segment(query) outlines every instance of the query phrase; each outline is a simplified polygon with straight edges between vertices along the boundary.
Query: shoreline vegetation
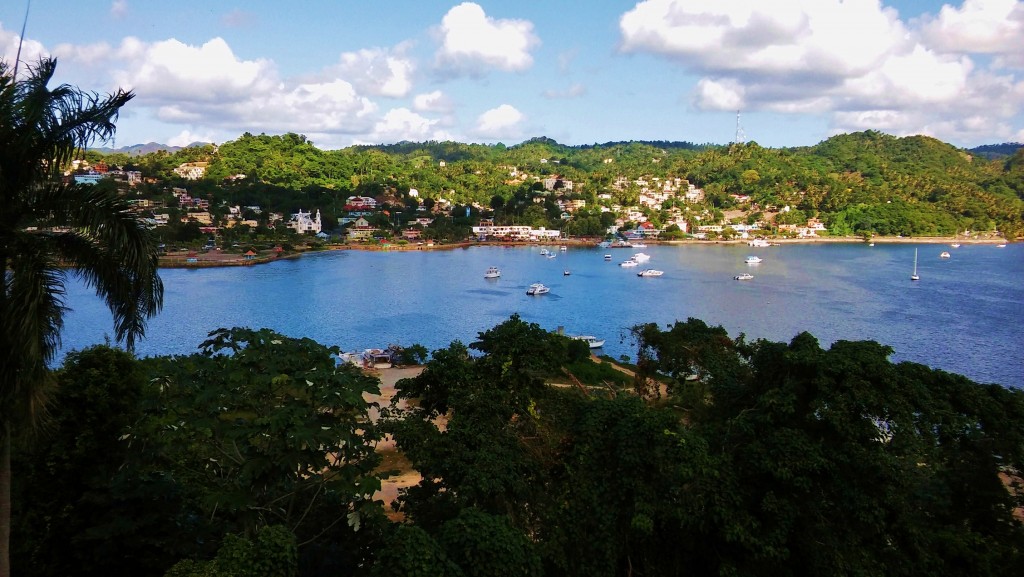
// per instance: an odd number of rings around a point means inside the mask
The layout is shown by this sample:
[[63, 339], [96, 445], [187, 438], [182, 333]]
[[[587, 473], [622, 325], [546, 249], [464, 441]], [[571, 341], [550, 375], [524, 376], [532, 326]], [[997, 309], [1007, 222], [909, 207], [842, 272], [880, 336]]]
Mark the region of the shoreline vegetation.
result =
[[[329, 244], [322, 247], [285, 252], [266, 250], [252, 256], [239, 252], [231, 252], [216, 250], [205, 252], [174, 251], [160, 256], [159, 263], [160, 268], [206, 268], [230, 266], [253, 266], [285, 259], [299, 258], [305, 254], [341, 250], [394, 252], [450, 250], [475, 246], [555, 246], [596, 247], [599, 241], [592, 239], [562, 239], [555, 241], [471, 241], [437, 244]], [[772, 238], [767, 240], [774, 245], [825, 243], [936, 244], [947, 244], [955, 242], [963, 244], [998, 244], [1007, 243], [1006, 239], [999, 237], [975, 238], [943, 237], [874, 237], [869, 240], [859, 237], [843, 237], [791, 238]], [[689, 239], [665, 241], [646, 238], [643, 243], [666, 246], [713, 245], [745, 245], [749, 239], [712, 240]], [[614, 246], [608, 248], [630, 248], [627, 246]]]

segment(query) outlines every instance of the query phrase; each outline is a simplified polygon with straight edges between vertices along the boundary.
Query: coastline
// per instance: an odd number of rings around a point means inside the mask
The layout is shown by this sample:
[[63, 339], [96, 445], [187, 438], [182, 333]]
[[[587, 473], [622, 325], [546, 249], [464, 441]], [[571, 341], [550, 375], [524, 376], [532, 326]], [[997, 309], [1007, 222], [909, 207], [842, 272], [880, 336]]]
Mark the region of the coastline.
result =
[[[219, 251], [196, 254], [190, 257], [184, 252], [161, 256], [159, 262], [159, 268], [205, 268], [231, 266], [255, 266], [285, 259], [296, 259], [308, 253], [342, 250], [393, 252], [450, 250], [475, 246], [579, 246], [596, 247], [598, 241], [591, 239], [562, 239], [553, 242], [513, 241], [470, 241], [455, 243], [428, 245], [409, 244], [405, 245], [327, 245], [322, 249], [285, 253], [274, 253], [268, 250], [253, 258], [240, 253], [226, 253]], [[1001, 244], [1009, 242], [1001, 237], [987, 238], [926, 237], [875, 237], [868, 241], [860, 237], [818, 237], [814, 238], [775, 238], [767, 240], [774, 245], [832, 243], [926, 244], [951, 244], [955, 242], [963, 244], [990, 245]], [[706, 245], [745, 245], [749, 239], [713, 240], [686, 239], [682, 240], [666, 240], [644, 239], [647, 244], [671, 246]], [[188, 262], [188, 258], [194, 258], [195, 262]], [[614, 248], [631, 248], [627, 247], [609, 247]]]

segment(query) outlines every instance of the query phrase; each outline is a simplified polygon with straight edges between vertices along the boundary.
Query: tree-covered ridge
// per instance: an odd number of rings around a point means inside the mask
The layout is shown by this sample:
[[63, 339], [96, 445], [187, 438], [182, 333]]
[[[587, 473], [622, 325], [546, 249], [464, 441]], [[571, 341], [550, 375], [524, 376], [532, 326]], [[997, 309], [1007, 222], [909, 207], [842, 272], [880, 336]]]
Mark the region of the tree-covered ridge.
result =
[[[804, 575], [1016, 575], [1024, 558], [1024, 391], [972, 382], [961, 376], [889, 360], [890, 349], [872, 341], [837, 342], [825, 349], [806, 332], [787, 343], [736, 338], [699, 320], [634, 327], [638, 356], [633, 382], [607, 378], [608, 363], [593, 364], [586, 345], [513, 316], [467, 345], [457, 342], [435, 352], [418, 377], [397, 382], [397, 394], [376, 427], [363, 394], [377, 393], [378, 380], [349, 365], [334, 365], [337, 349], [263, 330], [215, 330], [198, 354], [138, 360], [106, 345], [71, 354], [55, 378], [53, 422], [44, 435], [16, 448], [15, 567], [25, 577], [77, 574], [190, 576], [323, 575], [576, 576], [695, 575], [799, 576]], [[393, 466], [379, 467], [381, 433], [389, 433], [423, 480], [400, 493], [395, 506], [404, 519], [388, 520], [381, 501], [368, 498]]]
[[[749, 221], [765, 220], [766, 224], [800, 224], [813, 217], [823, 220], [832, 234], [950, 235], [959, 231], [1000, 232], [1011, 238], [1024, 231], [1024, 173], [1021, 169], [1021, 152], [993, 161], [928, 137], [896, 137], [872, 131], [836, 136], [810, 147], [770, 149], [753, 142], [720, 146], [673, 142], [622, 142], [568, 147], [547, 138], [535, 138], [514, 146], [435, 142], [353, 147], [339, 150], [321, 150], [300, 134], [274, 136], [245, 134], [218, 147], [208, 146], [139, 157], [110, 157], [156, 175], [172, 179], [170, 170], [180, 162], [203, 160], [210, 162], [203, 182], [179, 182], [235, 205], [253, 196], [245, 191], [278, 189], [280, 193], [262, 194], [262, 206], [287, 213], [316, 206], [337, 217], [349, 195], [371, 196], [396, 208], [410, 202], [409, 189], [417, 190], [416, 203], [427, 199], [477, 207], [482, 214], [494, 210], [495, 218], [529, 224], [538, 219], [551, 228], [564, 228], [555, 199], [583, 199], [586, 205], [578, 218], [599, 217], [605, 208], [637, 206], [637, 181], [656, 182], [679, 177], [705, 190], [703, 203], [688, 207], [691, 221], [722, 220], [720, 211], [741, 210]], [[540, 180], [555, 177], [572, 185], [540, 199], [540, 214], [523, 214], [542, 190]], [[667, 207], [643, 209], [655, 224], [668, 220]]]

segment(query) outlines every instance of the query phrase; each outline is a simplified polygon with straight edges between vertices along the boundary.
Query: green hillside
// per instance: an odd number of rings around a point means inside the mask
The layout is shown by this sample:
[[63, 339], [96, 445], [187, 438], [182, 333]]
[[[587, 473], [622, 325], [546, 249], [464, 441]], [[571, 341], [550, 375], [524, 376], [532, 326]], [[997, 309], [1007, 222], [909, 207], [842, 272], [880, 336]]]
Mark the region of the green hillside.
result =
[[[263, 202], [272, 207], [275, 198], [287, 199], [280, 208], [289, 211], [315, 202], [336, 206], [350, 195], [373, 196], [401, 204], [410, 188], [418, 190], [420, 199], [444, 199], [452, 203], [509, 212], [528, 207], [531, 192], [539, 190], [539, 180], [553, 176], [575, 183], [571, 191], [554, 191], [564, 196], [586, 200], [588, 209], [598, 206], [598, 194], [611, 193], [611, 204], [627, 207], [636, 203], [636, 187], [614, 187], [615, 180], [682, 178], [705, 190], [705, 209], [710, 215], [737, 208], [758, 213], [789, 206], [788, 220], [816, 217], [827, 223], [831, 234], [900, 234], [912, 236], [952, 235], [958, 231], [1000, 232], [1012, 238], [1024, 234], [1024, 149], [991, 159], [928, 137], [897, 137], [871, 131], [836, 136], [809, 147], [772, 149], [749, 143], [725, 146], [679, 142], [619, 142], [570, 147], [541, 136], [514, 146], [432, 142], [353, 147], [323, 151], [301, 134], [274, 136], [245, 134], [218, 147], [205, 146], [133, 157], [109, 156], [169, 180], [178, 162], [205, 160], [210, 162], [204, 184], [184, 183], [194, 188], [224, 187], [222, 197], [231, 202], [259, 188]], [[749, 195], [752, 204], [738, 207], [732, 195]]]

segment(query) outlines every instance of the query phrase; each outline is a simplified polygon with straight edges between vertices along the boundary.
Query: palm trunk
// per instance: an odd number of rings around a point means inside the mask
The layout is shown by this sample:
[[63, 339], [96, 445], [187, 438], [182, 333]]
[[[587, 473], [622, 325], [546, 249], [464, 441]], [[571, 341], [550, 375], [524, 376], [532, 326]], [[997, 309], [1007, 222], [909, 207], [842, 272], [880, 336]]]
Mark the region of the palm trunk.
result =
[[11, 577], [10, 556], [11, 512], [11, 429], [9, 420], [5, 418], [0, 433], [0, 577]]

